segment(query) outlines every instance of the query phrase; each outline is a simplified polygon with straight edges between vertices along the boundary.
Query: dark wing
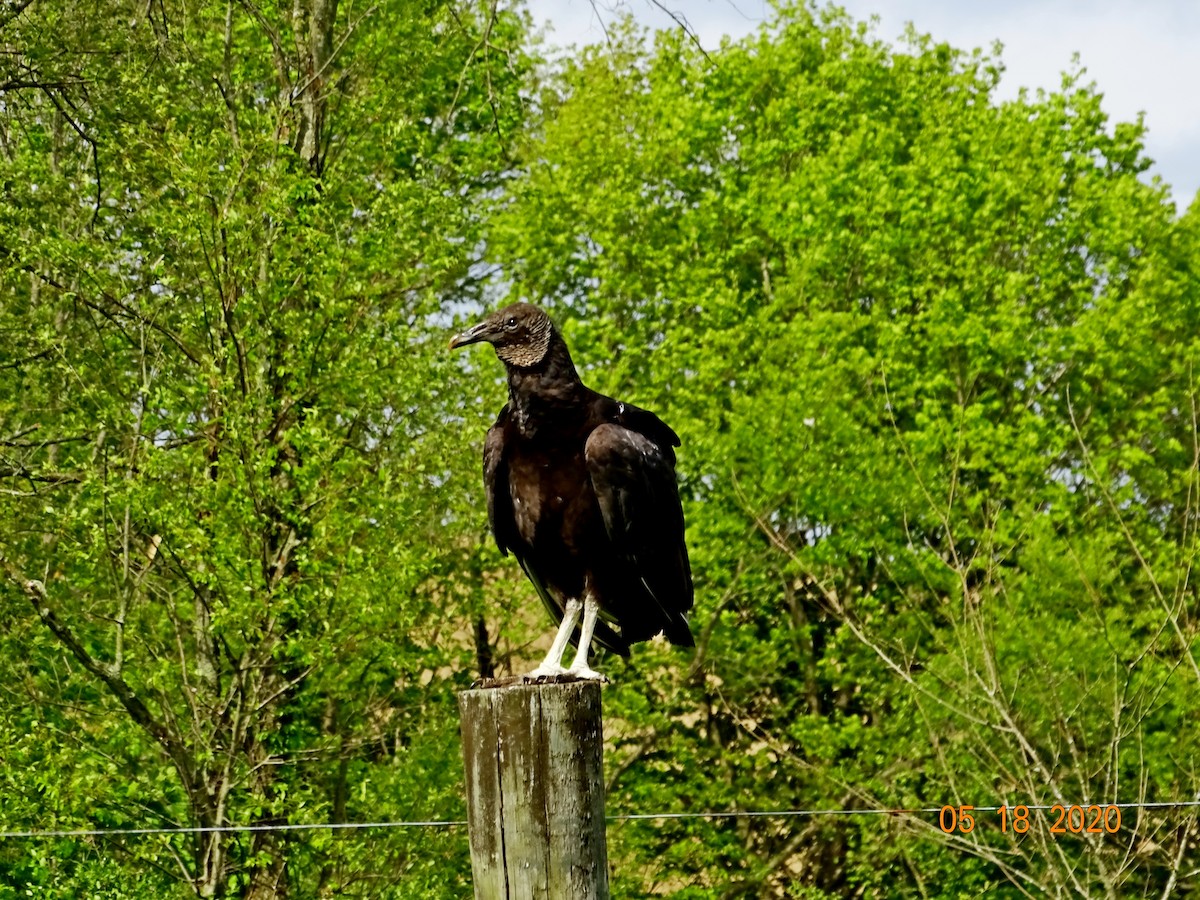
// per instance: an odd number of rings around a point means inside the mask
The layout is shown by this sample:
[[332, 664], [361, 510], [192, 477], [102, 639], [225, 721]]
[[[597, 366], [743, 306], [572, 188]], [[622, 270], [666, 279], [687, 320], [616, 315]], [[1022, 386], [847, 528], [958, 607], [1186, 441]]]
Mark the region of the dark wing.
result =
[[677, 434], [655, 414], [636, 405], [603, 398], [616, 409], [607, 409], [609, 416], [608, 421], [612, 421], [642, 435], [657, 444], [665, 460], [673, 469], [676, 460], [673, 448], [680, 446], [680, 440]]
[[[587, 466], [608, 536], [619, 558], [630, 568], [631, 583], [644, 589], [643, 608], [638, 610], [635, 621], [622, 621], [622, 635], [629, 640], [643, 640], [663, 630], [672, 643], [689, 646], [694, 644], [685, 615], [693, 606], [693, 587], [684, 538], [684, 521], [673, 467], [674, 455], [669, 445], [665, 447], [640, 432], [615, 424], [601, 424], [590, 434], [585, 447]], [[674, 438], [674, 433], [663, 424], [665, 430]]]
[[505, 433], [509, 415], [509, 408], [507, 404], [502, 408], [495, 424], [488, 431], [484, 446], [483, 463], [483, 473], [489, 523], [499, 549], [505, 556], [513, 545], [516, 532], [512, 502], [508, 479], [508, 469], [505, 457]]

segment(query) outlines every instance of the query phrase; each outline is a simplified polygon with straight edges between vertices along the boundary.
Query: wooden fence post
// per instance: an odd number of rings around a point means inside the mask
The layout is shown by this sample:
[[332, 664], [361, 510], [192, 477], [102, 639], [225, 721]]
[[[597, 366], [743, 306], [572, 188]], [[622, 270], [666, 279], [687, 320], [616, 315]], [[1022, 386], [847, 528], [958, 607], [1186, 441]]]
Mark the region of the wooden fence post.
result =
[[575, 681], [538, 684], [517, 683], [466, 691], [459, 694], [466, 782], [469, 837], [476, 900], [609, 900], [606, 850], [600, 685], [594, 682]]

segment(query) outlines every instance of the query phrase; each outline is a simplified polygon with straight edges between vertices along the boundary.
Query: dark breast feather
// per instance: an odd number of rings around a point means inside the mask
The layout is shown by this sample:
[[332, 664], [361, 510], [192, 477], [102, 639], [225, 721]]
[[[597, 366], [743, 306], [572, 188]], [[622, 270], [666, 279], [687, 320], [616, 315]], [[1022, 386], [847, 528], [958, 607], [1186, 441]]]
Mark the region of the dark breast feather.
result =
[[514, 543], [515, 527], [505, 454], [505, 431], [509, 417], [509, 407], [507, 403], [501, 410], [496, 422], [488, 431], [485, 442], [483, 458], [483, 470], [488, 519], [495, 541], [502, 554], [506, 555]]
[[[486, 436], [483, 459], [485, 490], [489, 522], [498, 547], [506, 556], [511, 550], [554, 622], [561, 622], [564, 615], [563, 602], [547, 584], [546, 575], [542, 570], [545, 560], [540, 561], [521, 536], [522, 527], [517, 521], [517, 512], [514, 508], [514, 491], [521, 492], [521, 485], [510, 483], [510, 468], [508, 455], [521, 443], [512, 433], [515, 428], [507, 403]], [[623, 656], [629, 656], [628, 641], [604, 621], [597, 623], [593, 638], [601, 645]], [[541, 506], [528, 497], [521, 511], [524, 516], [537, 515]], [[563, 557], [562, 547], [557, 556]]]
[[510, 444], [508, 430], [511, 424], [509, 404], [502, 408], [495, 424], [489, 429], [485, 442], [483, 459], [485, 489], [489, 522], [498, 547], [505, 556], [511, 550], [545, 606], [557, 622], [562, 620], [563, 606], [552, 596], [540, 574], [526, 553], [514, 515], [512, 489], [510, 484], [507, 452]]

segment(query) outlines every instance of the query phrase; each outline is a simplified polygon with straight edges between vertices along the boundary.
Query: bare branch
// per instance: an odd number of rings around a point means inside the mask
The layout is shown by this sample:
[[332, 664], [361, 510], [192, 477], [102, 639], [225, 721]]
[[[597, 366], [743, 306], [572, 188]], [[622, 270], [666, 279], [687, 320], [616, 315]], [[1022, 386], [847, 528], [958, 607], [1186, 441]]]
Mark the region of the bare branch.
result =
[[0, 466], [0, 478], [21, 478], [30, 482], [56, 484], [83, 483], [84, 479], [83, 475], [63, 472], [38, 472], [19, 465]]
[[48, 593], [42, 581], [26, 578], [9, 560], [3, 559], [3, 566], [10, 580], [21, 587], [41, 620], [79, 663], [90, 673], [104, 683], [111, 693], [123, 706], [135, 722], [160, 744], [187, 779], [193, 767], [176, 735], [172, 734], [163, 723], [159, 721], [113, 667], [93, 657], [74, 633], [58, 616], [50, 605]]
[[24, 10], [30, 6], [33, 0], [7, 0], [6, 4], [7, 8], [2, 16], [0, 16], [0, 29], [2, 29], [19, 16]]

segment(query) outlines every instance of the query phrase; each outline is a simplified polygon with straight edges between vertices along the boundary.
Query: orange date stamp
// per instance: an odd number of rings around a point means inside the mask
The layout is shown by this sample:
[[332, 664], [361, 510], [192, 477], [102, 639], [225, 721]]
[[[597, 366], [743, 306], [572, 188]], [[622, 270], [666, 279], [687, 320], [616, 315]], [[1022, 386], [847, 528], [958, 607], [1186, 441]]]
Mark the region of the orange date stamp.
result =
[[[1121, 827], [1122, 814], [1120, 806], [1114, 805], [1070, 805], [1055, 804], [1048, 807], [1032, 807], [1033, 812], [1045, 812], [1049, 826], [1049, 832], [1053, 835], [1080, 834], [1117, 834]], [[939, 816], [939, 826], [944, 833], [970, 834], [984, 812], [998, 817], [1001, 832], [1027, 833], [1031, 824], [1031, 808], [1025, 805], [979, 808], [965, 805], [956, 807], [948, 805], [942, 807]]]

